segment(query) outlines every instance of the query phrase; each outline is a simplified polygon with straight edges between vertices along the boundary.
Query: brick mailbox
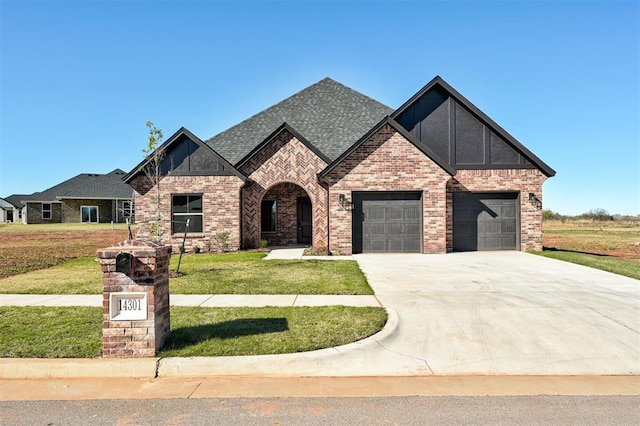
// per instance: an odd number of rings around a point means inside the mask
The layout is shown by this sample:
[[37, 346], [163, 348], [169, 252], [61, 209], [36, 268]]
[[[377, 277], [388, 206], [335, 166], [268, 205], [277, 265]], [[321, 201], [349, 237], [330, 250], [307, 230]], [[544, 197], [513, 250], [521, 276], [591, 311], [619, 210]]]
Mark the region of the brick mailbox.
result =
[[147, 241], [127, 240], [110, 247], [98, 250], [97, 254], [103, 274], [103, 357], [154, 357], [162, 346], [170, 331], [169, 286], [169, 266], [171, 247]]

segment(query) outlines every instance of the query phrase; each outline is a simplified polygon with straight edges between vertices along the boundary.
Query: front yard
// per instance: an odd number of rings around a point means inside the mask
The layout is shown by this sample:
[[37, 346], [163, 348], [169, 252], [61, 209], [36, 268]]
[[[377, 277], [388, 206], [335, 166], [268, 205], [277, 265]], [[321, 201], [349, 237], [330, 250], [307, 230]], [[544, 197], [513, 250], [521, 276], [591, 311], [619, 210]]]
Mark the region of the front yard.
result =
[[[165, 357], [216, 356], [251, 355], [293, 353], [338, 346], [362, 339], [376, 333], [385, 325], [387, 318], [385, 310], [381, 308], [332, 306], [326, 307], [205, 308], [185, 307], [172, 307], [171, 312], [172, 333], [159, 355]], [[102, 308], [86, 307], [0, 307], [0, 357], [27, 358], [91, 358], [101, 356], [102, 342]]]
[[[281, 260], [264, 261], [265, 253], [255, 252], [238, 252], [222, 254], [184, 254], [179, 271], [185, 275], [170, 279], [170, 292], [174, 294], [319, 294], [342, 295], [369, 295], [373, 293], [360, 269], [355, 261]], [[48, 269], [37, 270], [0, 279], [0, 293], [9, 294], [102, 294], [102, 273], [94, 256], [68, 260]], [[174, 254], [171, 260], [170, 270], [175, 271], [179, 257]]]
[[[320, 307], [211, 308], [171, 307], [172, 332], [159, 356], [218, 356], [293, 353], [337, 346], [362, 339], [378, 332], [387, 321], [386, 311], [381, 308], [328, 306]], [[8, 277], [0, 278], [0, 294], [102, 294], [102, 274], [95, 256], [96, 249], [108, 246], [123, 239], [123, 231], [81, 226], [70, 229], [61, 226], [37, 227], [28, 226], [0, 226], [0, 273]], [[182, 275], [170, 279], [170, 292], [175, 294], [374, 294], [355, 261], [282, 260], [264, 261], [265, 252], [239, 252], [223, 254], [187, 254], [183, 256], [180, 268]], [[8, 307], [0, 307], [0, 357], [88, 358], [101, 356], [102, 312], [100, 307]], [[174, 253], [169, 270], [176, 271], [178, 256]]]

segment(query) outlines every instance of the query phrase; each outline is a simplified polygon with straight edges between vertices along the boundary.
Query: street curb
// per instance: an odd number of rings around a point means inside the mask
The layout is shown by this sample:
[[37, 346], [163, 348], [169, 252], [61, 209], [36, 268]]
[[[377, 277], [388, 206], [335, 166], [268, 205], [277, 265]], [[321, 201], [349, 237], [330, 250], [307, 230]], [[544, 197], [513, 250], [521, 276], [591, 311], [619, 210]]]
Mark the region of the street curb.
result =
[[120, 359], [110, 358], [81, 359], [75, 358], [53, 359], [21, 358], [0, 358], [0, 379], [39, 379], [62, 378], [155, 378], [159, 358], [124, 358]]
[[[375, 375], [382, 375], [368, 369], [361, 371], [362, 365], [357, 362], [356, 366], [342, 363], [344, 355], [356, 352], [361, 352], [371, 346], [376, 346], [394, 334], [399, 324], [399, 317], [396, 311], [385, 307], [388, 315], [387, 323], [379, 332], [362, 340], [336, 347], [300, 353], [272, 355], [242, 356], [219, 357], [165, 358], [159, 360], [157, 378], [167, 378], [221, 376], [245, 376], [284, 377], [303, 376], [307, 377], [346, 376], [353, 377]], [[406, 370], [402, 369], [397, 371], [397, 375], [406, 375]]]
[[[185, 358], [181, 357], [161, 358], [96, 358], [92, 359], [78, 358], [45, 359], [35, 358], [0, 358], [0, 379], [53, 379], [86, 378], [147, 378], [151, 379], [159, 377], [167, 378], [172, 377], [241, 376], [261, 374], [267, 376], [289, 377], [298, 375], [309, 369], [316, 372], [311, 376], [324, 376], [323, 372], [315, 368], [314, 360], [331, 358], [353, 350], [362, 349], [370, 345], [374, 345], [392, 335], [399, 323], [397, 311], [386, 308], [388, 316], [387, 323], [379, 332], [362, 340], [337, 347], [293, 354], [246, 356], [224, 357], [199, 357]], [[306, 364], [308, 368], [297, 367], [287, 370], [286, 366], [295, 362]], [[345, 376], [359, 375], [349, 371], [349, 367], [345, 366]], [[273, 369], [274, 362], [285, 366], [283, 369]]]

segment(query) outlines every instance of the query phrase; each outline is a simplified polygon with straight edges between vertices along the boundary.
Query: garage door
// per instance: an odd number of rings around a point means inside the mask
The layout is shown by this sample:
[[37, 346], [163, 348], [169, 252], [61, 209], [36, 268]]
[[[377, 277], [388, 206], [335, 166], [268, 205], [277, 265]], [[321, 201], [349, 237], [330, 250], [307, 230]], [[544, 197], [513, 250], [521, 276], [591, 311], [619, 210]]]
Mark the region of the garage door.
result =
[[391, 252], [421, 252], [422, 244], [422, 208], [421, 193], [409, 192], [396, 192], [392, 193], [354, 193], [353, 228], [353, 246], [354, 252], [374, 253]]
[[455, 193], [453, 199], [453, 251], [517, 250], [519, 241], [519, 222], [518, 193]]

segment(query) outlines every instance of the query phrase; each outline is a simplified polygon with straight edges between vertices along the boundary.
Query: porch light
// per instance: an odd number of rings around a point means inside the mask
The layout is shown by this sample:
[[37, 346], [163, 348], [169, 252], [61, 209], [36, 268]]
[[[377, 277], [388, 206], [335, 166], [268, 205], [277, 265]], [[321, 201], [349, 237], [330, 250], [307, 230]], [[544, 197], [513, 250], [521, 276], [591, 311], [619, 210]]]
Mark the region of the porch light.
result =
[[353, 203], [346, 200], [346, 198], [345, 194], [339, 194], [339, 203], [344, 209], [348, 210], [352, 210], [353, 208]]
[[529, 199], [530, 203], [534, 205], [537, 209], [541, 209], [542, 207], [542, 203], [537, 197], [535, 194], [530, 192], [529, 195]]

